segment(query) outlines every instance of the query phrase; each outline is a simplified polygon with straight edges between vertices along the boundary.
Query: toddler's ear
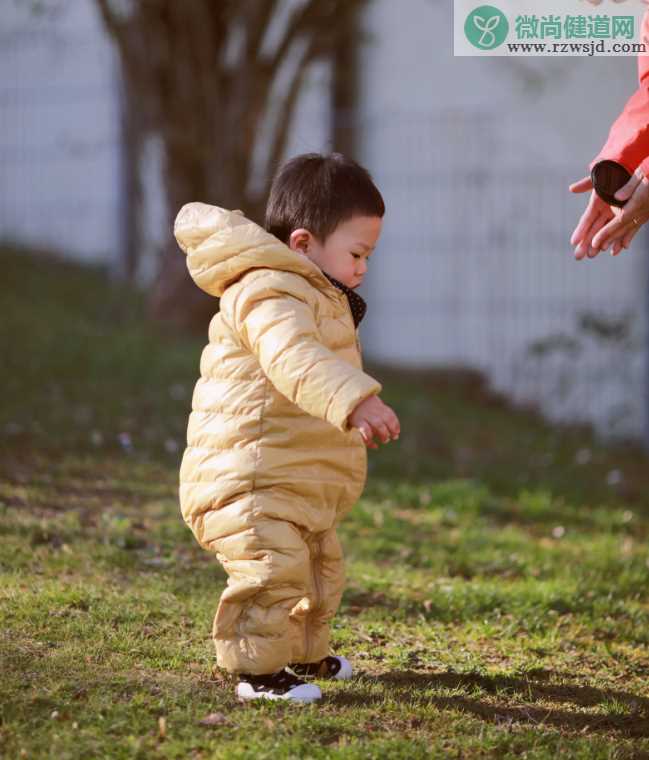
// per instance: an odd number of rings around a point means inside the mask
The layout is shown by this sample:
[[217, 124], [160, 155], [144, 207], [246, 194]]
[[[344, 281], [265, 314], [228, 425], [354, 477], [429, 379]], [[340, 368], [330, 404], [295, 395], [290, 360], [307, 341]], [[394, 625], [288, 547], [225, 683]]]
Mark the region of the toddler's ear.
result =
[[307, 253], [311, 236], [308, 230], [302, 228], [292, 231], [289, 240], [289, 246], [291, 249], [303, 254]]

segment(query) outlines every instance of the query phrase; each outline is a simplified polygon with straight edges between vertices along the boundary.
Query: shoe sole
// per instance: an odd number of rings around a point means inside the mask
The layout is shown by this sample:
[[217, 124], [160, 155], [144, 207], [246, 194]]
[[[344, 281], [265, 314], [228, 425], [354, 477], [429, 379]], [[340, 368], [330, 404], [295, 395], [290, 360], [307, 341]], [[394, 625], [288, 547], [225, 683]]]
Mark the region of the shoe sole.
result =
[[259, 691], [255, 691], [251, 685], [247, 683], [242, 683], [237, 685], [236, 692], [237, 697], [244, 700], [265, 699], [291, 701], [303, 703], [310, 703], [321, 699], [322, 695], [321, 690], [316, 686], [312, 684], [299, 685], [283, 694], [276, 694], [269, 692]]

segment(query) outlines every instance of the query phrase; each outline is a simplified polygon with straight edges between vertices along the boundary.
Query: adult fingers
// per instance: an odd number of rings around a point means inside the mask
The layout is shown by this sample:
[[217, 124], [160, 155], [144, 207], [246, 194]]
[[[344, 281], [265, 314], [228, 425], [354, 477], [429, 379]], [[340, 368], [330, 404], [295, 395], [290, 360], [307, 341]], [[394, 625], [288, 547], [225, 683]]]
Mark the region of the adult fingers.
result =
[[586, 176], [580, 180], [571, 184], [569, 187], [570, 192], [576, 193], [580, 193], [585, 192], [593, 188], [592, 181], [590, 176]]
[[[625, 224], [625, 227], [621, 228], [617, 237], [623, 237], [628, 233], [633, 232], [632, 238], [636, 234], [639, 228], [649, 220], [649, 180], [643, 176], [641, 180], [636, 187], [635, 191], [622, 211], [622, 220]], [[638, 169], [635, 176], [640, 176], [642, 173]], [[608, 238], [606, 242], [615, 242]]]
[[570, 238], [570, 244], [574, 245], [580, 242], [583, 238], [585, 233], [592, 225], [595, 220], [599, 215], [599, 213], [594, 207], [592, 203], [589, 203], [586, 209], [582, 214]]
[[[570, 239], [571, 244], [574, 245], [582, 241], [587, 233], [602, 212], [610, 212], [610, 207], [602, 201], [596, 193], [592, 192], [585, 210], [582, 215]], [[590, 239], [586, 242], [590, 243]]]
[[634, 173], [626, 184], [615, 193], [615, 198], [621, 201], [629, 200], [644, 177], [642, 170], [638, 168]]
[[591, 243], [591, 247], [606, 250], [606, 244], [611, 242], [620, 237], [622, 231], [626, 232], [628, 225], [633, 223], [629, 217], [623, 213], [615, 216], [595, 234]]
[[633, 239], [639, 230], [639, 226], [635, 226], [627, 232], [624, 237], [620, 242], [623, 249], [628, 249], [630, 246]]
[[590, 256], [593, 247], [592, 242], [593, 234], [609, 221], [609, 216], [603, 211], [602, 211], [592, 219], [590, 224], [585, 230], [575, 249], [575, 257], [579, 260], [588, 254]]
[[599, 253], [598, 246], [595, 245], [595, 237], [602, 228], [606, 225], [609, 220], [609, 216], [602, 212], [589, 231], [588, 235], [590, 238], [587, 254], [589, 258], [594, 258]]
[[628, 233], [633, 232], [634, 225], [626, 225], [617, 229], [615, 233], [606, 238], [599, 246], [600, 250], [606, 251], [613, 245], [617, 243], [622, 243]]
[[639, 226], [635, 225], [625, 233], [623, 237], [619, 238], [613, 242], [611, 250], [611, 256], [617, 256], [624, 250], [629, 248], [633, 239], [639, 230]]
[[613, 244], [617, 242], [623, 242], [627, 235], [631, 235], [631, 240], [641, 227], [644, 221], [635, 217], [625, 214], [618, 224], [607, 231], [605, 227], [599, 234], [602, 235], [602, 239], [599, 243], [598, 247], [602, 250], [607, 250]]

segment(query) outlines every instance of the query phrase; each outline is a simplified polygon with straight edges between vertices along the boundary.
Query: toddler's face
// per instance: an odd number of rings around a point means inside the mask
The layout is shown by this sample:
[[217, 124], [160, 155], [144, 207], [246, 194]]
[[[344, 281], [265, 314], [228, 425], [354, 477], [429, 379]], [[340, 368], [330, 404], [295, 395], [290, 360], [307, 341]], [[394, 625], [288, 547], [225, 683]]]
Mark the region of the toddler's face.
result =
[[349, 287], [357, 288], [362, 282], [368, 267], [367, 261], [372, 255], [381, 233], [382, 221], [380, 217], [355, 216], [338, 225], [322, 244], [306, 229], [295, 230], [290, 236], [289, 245], [292, 249], [303, 253], [325, 272]]

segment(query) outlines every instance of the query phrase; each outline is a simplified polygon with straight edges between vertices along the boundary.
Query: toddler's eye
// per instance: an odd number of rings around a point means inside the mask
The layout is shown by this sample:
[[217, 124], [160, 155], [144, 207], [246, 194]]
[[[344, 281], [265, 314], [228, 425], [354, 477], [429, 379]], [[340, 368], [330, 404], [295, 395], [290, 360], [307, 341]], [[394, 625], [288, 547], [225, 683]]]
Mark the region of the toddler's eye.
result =
[[358, 253], [351, 252], [351, 254], [355, 259], [361, 258], [361, 254], [356, 254]]

